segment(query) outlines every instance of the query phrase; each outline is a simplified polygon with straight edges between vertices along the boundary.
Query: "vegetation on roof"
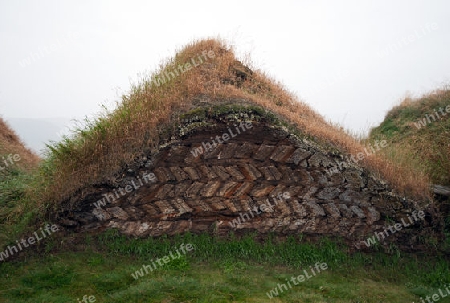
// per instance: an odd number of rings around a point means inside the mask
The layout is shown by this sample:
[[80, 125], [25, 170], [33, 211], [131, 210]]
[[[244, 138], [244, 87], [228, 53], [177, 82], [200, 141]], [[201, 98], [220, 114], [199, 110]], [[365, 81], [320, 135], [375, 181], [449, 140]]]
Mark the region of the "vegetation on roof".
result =
[[[153, 74], [143, 78], [140, 82], [132, 86], [129, 94], [123, 96], [116, 110], [104, 113], [96, 119], [90, 122], [85, 129], [78, 130], [74, 137], [68, 138], [49, 146], [50, 150], [42, 172], [41, 184], [33, 195], [39, 203], [47, 203], [54, 204], [68, 198], [76, 191], [93, 184], [106, 183], [129, 163], [159, 147], [160, 133], [164, 128], [173, 123], [179, 123], [182, 118], [181, 114], [193, 109], [196, 101], [206, 99], [210, 103], [221, 104], [230, 100], [243, 100], [251, 105], [261, 107], [293, 125], [302, 133], [307, 134], [320, 142], [338, 149], [344, 153], [353, 154], [363, 151], [364, 147], [354, 138], [338, 127], [333, 126], [306, 104], [300, 101], [280, 84], [266, 76], [263, 72], [249, 68], [238, 61], [231, 48], [221, 41], [210, 39], [192, 43], [177, 53], [173, 58], [168, 60]], [[389, 182], [401, 193], [408, 193], [421, 197], [428, 197], [428, 181], [426, 176], [409, 173], [409, 167], [400, 167], [375, 155], [365, 159], [363, 165]]]

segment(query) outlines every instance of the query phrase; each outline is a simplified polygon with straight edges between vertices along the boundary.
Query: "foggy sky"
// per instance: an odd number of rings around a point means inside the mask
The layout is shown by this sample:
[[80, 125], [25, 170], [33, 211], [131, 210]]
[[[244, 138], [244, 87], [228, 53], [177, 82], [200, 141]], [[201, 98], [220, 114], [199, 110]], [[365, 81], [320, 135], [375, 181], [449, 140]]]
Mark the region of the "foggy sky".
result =
[[266, 72], [331, 121], [360, 134], [381, 121], [387, 111], [409, 92], [413, 95], [419, 95], [450, 81], [450, 1], [393, 1], [284, 1], [162, 1], [62, 1], [0, 0], [0, 115], [6, 118], [79, 118], [92, 116], [101, 111], [101, 103], [112, 109], [120, 94], [128, 92], [130, 84], [138, 80], [140, 75], [153, 71], [163, 59], [173, 56], [176, 51], [194, 39], [220, 37], [229, 41], [241, 59], [250, 55], [254, 66]]

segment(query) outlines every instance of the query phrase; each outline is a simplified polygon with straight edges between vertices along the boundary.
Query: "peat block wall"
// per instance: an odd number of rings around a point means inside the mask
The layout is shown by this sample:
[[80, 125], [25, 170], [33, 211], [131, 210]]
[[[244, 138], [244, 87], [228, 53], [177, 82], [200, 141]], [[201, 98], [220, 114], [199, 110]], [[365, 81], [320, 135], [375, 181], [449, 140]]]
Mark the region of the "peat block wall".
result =
[[[80, 231], [103, 230], [107, 228], [116, 228], [126, 234], [138, 237], [170, 235], [186, 232], [209, 232], [224, 237], [232, 231], [236, 234], [257, 231], [262, 237], [271, 232], [279, 235], [302, 234], [307, 237], [327, 236], [344, 238], [351, 246], [359, 248], [362, 241], [378, 232], [382, 232], [389, 226], [403, 221], [411, 224], [402, 226], [401, 230], [386, 234], [386, 243], [395, 243], [406, 249], [419, 249], [423, 238], [437, 232], [435, 211], [431, 205], [408, 200], [394, 194], [386, 184], [361, 167], [349, 164], [339, 167], [342, 156], [289, 129], [273, 118], [254, 110], [226, 112], [220, 114], [208, 115], [209, 110], [196, 110], [182, 117], [174, 132], [159, 147], [141, 158], [124, 170], [124, 177], [118, 178], [114, 184], [99, 184], [74, 196], [58, 215], [59, 223], [69, 229]], [[425, 218], [412, 222], [410, 218], [420, 210], [425, 213]], [[212, 150], [202, 152], [202, 148], [211, 144]], [[103, 200], [101, 207], [94, 206]]]

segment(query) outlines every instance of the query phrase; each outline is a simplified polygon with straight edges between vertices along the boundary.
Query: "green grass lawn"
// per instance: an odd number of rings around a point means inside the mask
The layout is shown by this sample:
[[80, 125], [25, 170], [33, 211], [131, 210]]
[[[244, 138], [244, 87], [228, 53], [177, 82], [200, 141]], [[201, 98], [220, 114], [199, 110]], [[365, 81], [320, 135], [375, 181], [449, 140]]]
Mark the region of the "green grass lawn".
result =
[[[100, 236], [86, 238], [87, 248], [76, 253], [58, 249], [57, 252], [27, 254], [18, 261], [0, 262], [0, 302], [82, 302], [83, 296], [95, 296], [95, 302], [359, 302], [420, 302], [420, 296], [431, 295], [446, 286], [450, 281], [449, 263], [440, 257], [404, 255], [395, 250], [391, 255], [378, 252], [368, 254], [349, 254], [343, 251], [344, 247], [327, 239], [313, 245], [291, 238], [278, 244], [270, 239], [260, 244], [252, 238], [220, 240], [206, 235], [187, 235], [174, 238], [144, 239], [129, 239], [112, 231]], [[272, 299], [266, 295], [272, 289], [301, 274], [317, 262], [326, 262], [329, 268], [302, 282], [289, 288]], [[173, 252], [183, 243], [191, 243], [196, 248], [135, 280], [131, 275], [144, 266]], [[438, 302], [450, 302], [450, 296]]]

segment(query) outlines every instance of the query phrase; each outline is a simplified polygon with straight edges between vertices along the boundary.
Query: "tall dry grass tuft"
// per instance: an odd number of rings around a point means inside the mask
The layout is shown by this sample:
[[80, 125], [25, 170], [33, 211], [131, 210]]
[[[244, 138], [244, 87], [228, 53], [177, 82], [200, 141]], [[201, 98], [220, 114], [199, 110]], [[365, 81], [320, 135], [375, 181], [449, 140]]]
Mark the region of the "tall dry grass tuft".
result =
[[[73, 193], [93, 184], [109, 182], [113, 182], [113, 177], [121, 173], [126, 166], [150, 151], [157, 148], [160, 143], [160, 134], [169, 124], [177, 122], [177, 114], [192, 108], [194, 99], [206, 95], [211, 101], [219, 103], [229, 98], [240, 98], [265, 108], [293, 124], [302, 132], [345, 153], [355, 154], [362, 151], [363, 147], [358, 141], [340, 129], [327, 122], [307, 105], [299, 100], [281, 85], [260, 71], [254, 71], [250, 79], [241, 83], [232, 70], [237, 60], [231, 48], [222, 41], [214, 39], [208, 39], [194, 42], [182, 49], [171, 59], [162, 64], [157, 72], [146, 77], [132, 87], [129, 94], [123, 96], [118, 108], [112, 112], [106, 112], [90, 123], [86, 129], [79, 130], [73, 139], [66, 139], [50, 147], [51, 151], [41, 171], [40, 184], [30, 193], [40, 205], [48, 203], [57, 206], [59, 202], [69, 199]], [[428, 188], [426, 179], [416, 175], [412, 178], [408, 167], [402, 167], [371, 156], [364, 164], [377, 172], [392, 184], [400, 193], [426, 196]], [[215, 57], [157, 87], [152, 81], [156, 78], [199, 55], [204, 51], [214, 51]]]
[[20, 160], [13, 164], [22, 169], [28, 170], [36, 167], [40, 160], [38, 156], [24, 145], [24, 144], [18, 136], [4, 120], [0, 117], [0, 156], [6, 156], [10, 154], [17, 154], [20, 156]]

